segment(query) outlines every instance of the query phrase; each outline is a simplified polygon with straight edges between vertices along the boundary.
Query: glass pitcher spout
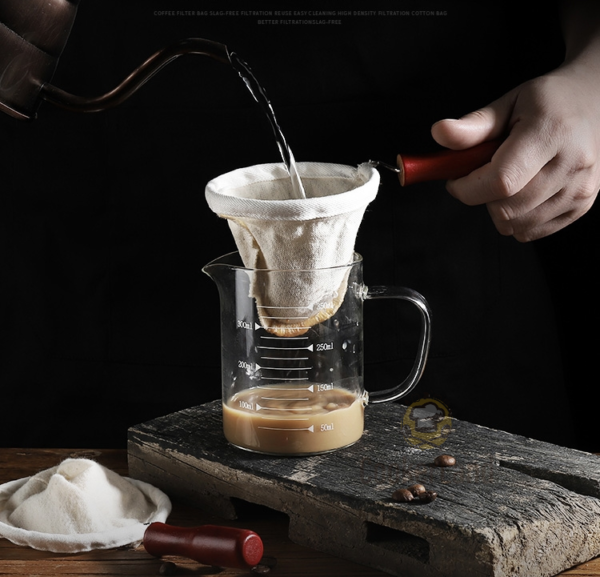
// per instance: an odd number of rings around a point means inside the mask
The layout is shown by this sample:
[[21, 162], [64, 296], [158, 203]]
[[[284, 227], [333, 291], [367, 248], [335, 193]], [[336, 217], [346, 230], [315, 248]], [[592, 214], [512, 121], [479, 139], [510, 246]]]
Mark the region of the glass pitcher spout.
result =
[[201, 270], [216, 284], [220, 294], [223, 293], [221, 296], [221, 305], [226, 304], [227, 295], [231, 294], [233, 297], [235, 285], [232, 281], [236, 270], [243, 270], [244, 266], [238, 252], [231, 252], [212, 261], [203, 266]]
[[223, 280], [226, 275], [227, 270], [231, 267], [235, 267], [244, 268], [238, 252], [235, 251], [224, 255], [210, 262], [203, 266], [202, 271], [212, 279], [218, 285]]

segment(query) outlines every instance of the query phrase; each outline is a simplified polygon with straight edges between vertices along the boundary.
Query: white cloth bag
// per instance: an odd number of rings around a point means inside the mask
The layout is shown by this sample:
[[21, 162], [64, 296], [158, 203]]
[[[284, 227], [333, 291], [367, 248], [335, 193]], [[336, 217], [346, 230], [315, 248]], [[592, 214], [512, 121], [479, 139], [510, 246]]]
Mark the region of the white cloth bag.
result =
[[[263, 326], [276, 334], [300, 334], [335, 313], [345, 294], [345, 270], [336, 271], [331, 269], [352, 263], [357, 233], [368, 204], [376, 197], [379, 185], [379, 174], [372, 165], [365, 163], [355, 167], [337, 164], [303, 162], [296, 164], [307, 198], [292, 198], [290, 176], [283, 164], [264, 164], [236, 170], [213, 179], [207, 184], [205, 194], [209, 207], [218, 215], [227, 219], [245, 268], [290, 271], [310, 271], [302, 274], [270, 275], [265, 283], [254, 283], [252, 294], [263, 313]], [[282, 316], [283, 309], [289, 311], [289, 319], [266, 320]], [[299, 317], [305, 329], [299, 328]]]
[[72, 553], [130, 545], [141, 542], [148, 523], [166, 521], [171, 509], [170, 500], [162, 491], [146, 483], [123, 477], [90, 459], [66, 459], [59, 465], [41, 472], [33, 476], [0, 485], [0, 535], [14, 543], [45, 551]]

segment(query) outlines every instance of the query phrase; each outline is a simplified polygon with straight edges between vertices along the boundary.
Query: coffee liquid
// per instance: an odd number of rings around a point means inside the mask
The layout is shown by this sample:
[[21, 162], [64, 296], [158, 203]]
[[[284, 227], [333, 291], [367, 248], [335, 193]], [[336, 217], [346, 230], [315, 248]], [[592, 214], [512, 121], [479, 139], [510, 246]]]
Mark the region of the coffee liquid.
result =
[[259, 84], [254, 75], [246, 63], [237, 56], [237, 54], [232, 52], [229, 56], [232, 65], [244, 82], [257, 103], [259, 104], [266, 115], [270, 123], [274, 133], [277, 145], [284, 163], [290, 175], [293, 193], [293, 198], [306, 198], [305, 192], [299, 175], [297, 171], [295, 160], [291, 150], [284, 136], [278, 123], [272, 106], [263, 87]]
[[225, 438], [236, 446], [260, 452], [283, 455], [296, 455], [322, 453], [350, 445], [359, 440], [363, 433], [364, 411], [364, 400], [351, 391], [336, 388], [314, 393], [304, 387], [300, 389], [295, 386], [278, 385], [252, 388], [236, 394], [223, 407], [223, 423]]

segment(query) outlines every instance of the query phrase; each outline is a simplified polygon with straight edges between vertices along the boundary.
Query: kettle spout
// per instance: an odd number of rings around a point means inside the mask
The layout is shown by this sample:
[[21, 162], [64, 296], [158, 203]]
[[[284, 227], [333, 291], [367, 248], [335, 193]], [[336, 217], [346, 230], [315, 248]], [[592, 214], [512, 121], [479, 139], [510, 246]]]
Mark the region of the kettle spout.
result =
[[105, 94], [89, 98], [74, 95], [64, 91], [50, 83], [57, 67], [59, 58], [66, 44], [76, 16], [78, 0], [27, 0], [1, 0], [0, 9], [0, 111], [22, 120], [34, 119], [41, 101], [47, 101], [66, 110], [77, 112], [98, 112], [114, 107], [125, 101], [166, 65], [181, 55], [190, 54], [205, 55], [232, 67], [228, 49], [225, 45], [212, 41], [199, 38], [192, 38], [181, 40], [158, 51], [151, 56], [117, 86]]
[[227, 65], [232, 66], [229, 51], [225, 45], [209, 40], [198, 38], [189, 38], [168, 46], [160, 50], [152, 55], [117, 86], [105, 94], [95, 97], [81, 97], [66, 92], [48, 83], [42, 87], [41, 94], [42, 99], [62, 108], [74, 112], [97, 112], [109, 109], [119, 105], [132, 95], [165, 66], [180, 56], [187, 54], [205, 55]]

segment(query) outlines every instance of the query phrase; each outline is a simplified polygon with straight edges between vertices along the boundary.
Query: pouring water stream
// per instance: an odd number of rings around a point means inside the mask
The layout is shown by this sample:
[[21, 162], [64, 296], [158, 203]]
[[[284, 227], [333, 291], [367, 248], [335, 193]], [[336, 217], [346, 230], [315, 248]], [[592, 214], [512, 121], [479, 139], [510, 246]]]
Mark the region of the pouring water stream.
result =
[[307, 198], [298, 172], [293, 154], [284, 136], [278, 123], [272, 106], [263, 87], [259, 84], [254, 75], [246, 63], [235, 53], [230, 52], [229, 57], [232, 67], [237, 71], [255, 100], [261, 107], [265, 113], [272, 127], [281, 156], [290, 175], [292, 186], [293, 198], [300, 199]]

